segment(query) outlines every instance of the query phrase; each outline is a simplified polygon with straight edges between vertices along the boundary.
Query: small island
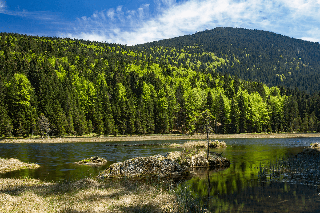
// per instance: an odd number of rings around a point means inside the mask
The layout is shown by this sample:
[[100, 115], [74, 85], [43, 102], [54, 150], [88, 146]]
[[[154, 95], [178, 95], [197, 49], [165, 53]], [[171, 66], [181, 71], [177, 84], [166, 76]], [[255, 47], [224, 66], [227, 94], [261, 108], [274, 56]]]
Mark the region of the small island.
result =
[[102, 166], [106, 164], [107, 164], [107, 160], [103, 158], [97, 157], [99, 156], [93, 156], [95, 157], [91, 157], [74, 163], [80, 165], [96, 166]]
[[[146, 178], [151, 176], [155, 176], [162, 179], [181, 179], [191, 177], [193, 168], [207, 168], [211, 169], [222, 168], [226, 168], [230, 166], [230, 161], [224, 157], [221, 156], [222, 153], [217, 153], [213, 152], [208, 155], [204, 149], [206, 146], [204, 141], [197, 141], [195, 142], [188, 142], [181, 145], [184, 149], [181, 151], [170, 152], [164, 155], [157, 155], [146, 157], [138, 157], [121, 162], [112, 164], [109, 168], [102, 172], [98, 177], [103, 179], [106, 178], [120, 178], [124, 177], [129, 178]], [[224, 142], [215, 141], [212, 143], [208, 143], [213, 147], [226, 147]], [[189, 146], [189, 149], [185, 148]]]
[[41, 167], [37, 164], [31, 163], [25, 163], [20, 161], [20, 160], [12, 158], [8, 159], [6, 159], [0, 158], [0, 173], [4, 173], [13, 171], [23, 169], [35, 169]]

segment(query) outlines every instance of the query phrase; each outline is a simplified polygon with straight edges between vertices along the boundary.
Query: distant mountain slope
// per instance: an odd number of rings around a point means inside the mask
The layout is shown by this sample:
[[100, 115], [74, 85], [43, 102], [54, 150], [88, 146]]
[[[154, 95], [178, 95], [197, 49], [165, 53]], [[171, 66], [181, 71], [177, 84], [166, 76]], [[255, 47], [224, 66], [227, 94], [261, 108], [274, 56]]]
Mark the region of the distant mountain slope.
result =
[[138, 48], [148, 48], [154, 46], [165, 46], [179, 48], [183, 48], [187, 46], [197, 46], [205, 52], [212, 52], [219, 57], [227, 59], [229, 61], [223, 65], [216, 71], [237, 76], [242, 79], [247, 80], [259, 81], [265, 83], [270, 86], [283, 86], [291, 88], [296, 87], [309, 93], [320, 91], [320, 44], [296, 39], [265, 31], [234, 28], [214, 28], [216, 29], [199, 32], [192, 35], [188, 35], [159, 41], [136, 46]]
[[0, 139], [4, 136], [20, 136], [27, 137], [31, 135], [56, 136], [94, 134], [99, 135], [171, 133], [179, 132], [191, 134], [205, 131], [204, 121], [208, 120], [211, 131], [218, 133], [265, 132], [308, 132], [320, 131], [320, 95], [315, 93], [311, 96], [297, 90], [287, 90], [282, 87], [269, 87], [264, 84], [240, 79], [227, 74], [221, 75], [216, 71], [226, 69], [232, 65], [237, 66], [239, 58], [234, 59], [220, 52], [223, 57], [219, 57], [211, 51], [204, 51], [204, 46], [192, 45], [181, 48], [160, 46], [152, 47], [129, 47], [121, 45], [86, 41], [80, 40], [30, 36], [6, 33], [0, 33]]

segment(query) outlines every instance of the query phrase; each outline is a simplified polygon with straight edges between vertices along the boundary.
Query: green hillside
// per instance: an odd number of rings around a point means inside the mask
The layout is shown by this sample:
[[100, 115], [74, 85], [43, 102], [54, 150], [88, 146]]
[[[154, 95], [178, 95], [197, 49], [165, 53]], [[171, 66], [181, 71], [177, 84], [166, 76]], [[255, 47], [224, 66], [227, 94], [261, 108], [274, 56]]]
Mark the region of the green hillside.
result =
[[[227, 62], [216, 70], [221, 73], [227, 73], [245, 80], [249, 80], [266, 83], [269, 86], [284, 86], [292, 89], [297, 88], [308, 93], [312, 93], [320, 91], [320, 44], [296, 39], [265, 31], [236, 28], [216, 28], [212, 30], [208, 30], [189, 35], [159, 41], [136, 46], [136, 48], [149, 48], [155, 46], [160, 46], [173, 47], [180, 49], [186, 46], [199, 46], [199, 52], [212, 52], [219, 57], [226, 59]], [[200, 62], [207, 62], [205, 59]]]
[[206, 109], [212, 131], [219, 133], [299, 131], [319, 131], [319, 95], [310, 96], [300, 91], [274, 87], [269, 87], [264, 84], [250, 81], [245, 81], [227, 74], [219, 74], [218, 70], [223, 69], [231, 63], [229, 58], [211, 51], [204, 51], [200, 45], [191, 45], [180, 48], [162, 46], [144, 47], [130, 47], [119, 45], [69, 39], [37, 37], [15, 34], [0, 33], [0, 136], [54, 135], [58, 136], [94, 133], [100, 135], [168, 133], [177, 132], [191, 134], [204, 131], [204, 118]]

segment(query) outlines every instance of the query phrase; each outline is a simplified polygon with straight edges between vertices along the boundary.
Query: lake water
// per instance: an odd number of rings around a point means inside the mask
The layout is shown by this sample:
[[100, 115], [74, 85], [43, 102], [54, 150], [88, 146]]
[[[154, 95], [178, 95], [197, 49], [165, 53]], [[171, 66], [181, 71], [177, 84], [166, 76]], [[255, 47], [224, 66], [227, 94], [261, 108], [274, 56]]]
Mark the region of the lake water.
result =
[[[267, 165], [272, 161], [296, 154], [314, 142], [320, 142], [320, 138], [291, 138], [289, 139], [225, 139], [228, 148], [214, 151], [223, 152], [223, 156], [228, 158], [231, 162], [230, 168], [218, 171], [198, 171], [199, 175], [178, 185], [176, 188], [181, 198], [186, 200], [189, 209], [195, 209], [201, 206], [206, 208], [213, 212], [320, 212], [320, 199], [318, 187], [298, 184], [262, 182], [258, 180], [259, 165]], [[26, 177], [39, 179], [45, 181], [77, 180], [86, 177], [97, 176], [101, 170], [105, 169], [112, 163], [121, 161], [140, 156], [149, 156], [157, 154], [162, 154], [180, 149], [168, 148], [157, 146], [105, 146], [109, 144], [134, 144], [139, 142], [129, 142], [123, 142], [50, 144], [6, 144], [0, 143], [0, 158], [17, 158], [24, 162], [39, 163], [41, 167], [35, 170], [21, 170], [0, 175], [3, 178], [19, 178]], [[107, 159], [110, 163], [101, 168], [93, 168], [86, 166], [80, 166], [72, 163], [93, 156], [99, 156]], [[139, 143], [182, 143], [186, 140], [173, 141], [145, 141]]]

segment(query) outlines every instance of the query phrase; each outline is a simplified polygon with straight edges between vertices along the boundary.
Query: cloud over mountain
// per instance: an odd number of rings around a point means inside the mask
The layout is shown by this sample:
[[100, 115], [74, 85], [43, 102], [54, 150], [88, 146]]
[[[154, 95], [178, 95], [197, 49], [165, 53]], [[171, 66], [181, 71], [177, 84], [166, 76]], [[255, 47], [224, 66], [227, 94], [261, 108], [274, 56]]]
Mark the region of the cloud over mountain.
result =
[[[282, 0], [278, 1], [272, 0], [193, 0], [178, 2], [171, 0], [156, 0], [152, 5], [148, 4], [144, 4], [134, 10], [128, 10], [120, 5], [116, 8], [98, 11], [93, 14], [89, 17], [80, 17], [74, 22], [72, 31], [66, 32], [62, 32], [57, 36], [71, 37], [131, 45], [135, 44], [142, 43], [189, 34], [209, 28], [221, 27], [238, 27], [271, 31], [293, 37], [314, 41], [320, 41], [319, 29], [313, 26], [320, 26], [320, 1], [314, 0], [309, 1], [299, 0]], [[155, 9], [152, 12], [150, 6]]]

